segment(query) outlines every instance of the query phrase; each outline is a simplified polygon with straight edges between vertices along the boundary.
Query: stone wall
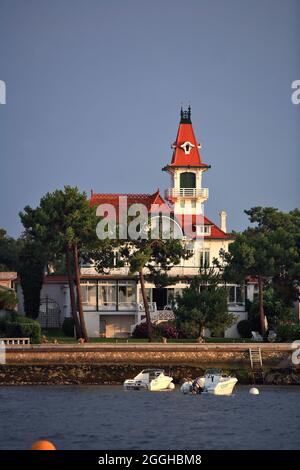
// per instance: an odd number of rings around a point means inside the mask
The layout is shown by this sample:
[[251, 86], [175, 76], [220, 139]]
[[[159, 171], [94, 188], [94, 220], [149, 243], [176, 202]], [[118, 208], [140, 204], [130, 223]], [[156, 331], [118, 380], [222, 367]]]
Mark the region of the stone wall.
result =
[[[111, 385], [122, 384], [125, 379], [134, 377], [141, 369], [141, 367], [133, 364], [86, 364], [22, 365], [0, 365], [0, 385], [104, 385]], [[300, 385], [300, 369], [290, 369], [270, 369], [265, 371], [265, 383], [270, 384], [295, 384]], [[203, 374], [204, 369], [196, 366], [186, 365], [171, 365], [167, 368], [165, 364], [157, 364], [157, 367], [164, 368], [166, 372], [171, 374], [176, 384], [180, 384], [187, 378], [194, 378]], [[253, 379], [250, 369], [244, 369], [228, 368], [227, 371], [237, 377], [240, 384], [249, 384], [253, 383]], [[152, 364], [145, 364], [144, 368], [151, 367]]]
[[[207, 344], [203, 345], [191, 344], [105, 344], [67, 345], [39, 345], [6, 347], [6, 364], [35, 364], [39, 365], [60, 364], [131, 364], [144, 367], [146, 365], [156, 366], [160, 365], [167, 366], [171, 365], [190, 366], [202, 368], [215, 367], [245, 368], [250, 367], [249, 350], [254, 345], [240, 344]], [[291, 355], [293, 351], [290, 344], [261, 344], [263, 362], [266, 367], [282, 368], [291, 365]]]

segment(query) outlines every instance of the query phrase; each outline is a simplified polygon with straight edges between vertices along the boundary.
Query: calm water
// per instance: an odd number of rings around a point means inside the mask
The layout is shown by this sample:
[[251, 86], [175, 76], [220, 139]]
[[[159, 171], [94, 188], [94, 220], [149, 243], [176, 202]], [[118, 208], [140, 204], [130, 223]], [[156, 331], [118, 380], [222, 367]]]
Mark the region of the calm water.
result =
[[230, 397], [198, 396], [185, 396], [177, 390], [173, 392], [124, 392], [121, 386], [24, 386], [20, 387], [0, 387], [0, 449], [27, 449], [37, 439], [46, 438], [52, 441], [61, 449], [179, 449], [269, 449], [300, 449], [300, 387], [260, 387], [261, 395], [253, 396], [248, 394], [249, 387], [237, 386], [235, 395]]

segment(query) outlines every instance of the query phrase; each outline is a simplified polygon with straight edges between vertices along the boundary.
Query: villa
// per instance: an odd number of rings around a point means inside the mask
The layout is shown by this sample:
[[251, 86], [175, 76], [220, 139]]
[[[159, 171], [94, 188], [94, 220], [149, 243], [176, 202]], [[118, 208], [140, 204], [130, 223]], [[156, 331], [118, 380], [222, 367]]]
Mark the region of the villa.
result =
[[[233, 240], [233, 236], [227, 232], [227, 215], [225, 211], [220, 211], [219, 226], [204, 215], [204, 206], [209, 196], [209, 190], [202, 185], [204, 173], [211, 167], [202, 161], [200, 150], [201, 146], [196, 139], [191, 119], [191, 107], [187, 110], [181, 110], [179, 126], [176, 139], [172, 146], [172, 161], [162, 169], [170, 175], [170, 185], [162, 198], [159, 189], [152, 194], [101, 194], [91, 191], [90, 204], [97, 207], [101, 204], [111, 204], [118, 213], [120, 197], [126, 196], [128, 206], [138, 203], [143, 203], [149, 211], [153, 204], [162, 207], [167, 204], [173, 216], [182, 226], [185, 236], [183, 223], [185, 218], [190, 220], [193, 232], [192, 242], [189, 248], [192, 252], [192, 256], [171, 269], [169, 273], [174, 282], [166, 288], [158, 288], [150, 283], [145, 283], [152, 319], [160, 321], [172, 318], [171, 299], [189, 284], [190, 279], [199, 272], [199, 267], [210, 267], [214, 258], [218, 258], [220, 249], [228, 250], [228, 246]], [[143, 321], [145, 315], [138, 277], [129, 274], [129, 267], [117, 268], [106, 274], [98, 274], [93, 265], [83, 265], [81, 271], [84, 314], [89, 337], [126, 337], [131, 333], [135, 325]], [[61, 325], [63, 318], [71, 315], [70, 308], [69, 289], [66, 276], [45, 276], [42, 296], [40, 320], [43, 326], [53, 327]], [[245, 286], [227, 285], [229, 311], [236, 315], [236, 324], [224, 332], [225, 337], [239, 337], [236, 327], [237, 322], [248, 317], [245, 308], [246, 296], [251, 300], [256, 293], [256, 283], [249, 281]], [[22, 292], [18, 288], [20, 310], [22, 311]]]

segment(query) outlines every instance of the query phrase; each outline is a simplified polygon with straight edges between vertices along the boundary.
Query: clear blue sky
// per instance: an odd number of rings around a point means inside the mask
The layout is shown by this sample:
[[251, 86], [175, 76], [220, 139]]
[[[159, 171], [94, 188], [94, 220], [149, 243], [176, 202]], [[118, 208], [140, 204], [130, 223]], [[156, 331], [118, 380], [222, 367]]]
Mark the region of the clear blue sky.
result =
[[291, 82], [300, 78], [300, 0], [119, 0], [0, 0], [0, 78], [7, 84], [7, 104], [0, 107], [0, 225], [12, 235], [19, 235], [21, 228], [17, 213], [27, 204], [36, 206], [43, 194], [67, 184], [78, 185], [81, 190], [103, 192], [154, 192], [159, 186], [163, 191], [169, 184], [168, 176], [160, 170], [171, 158], [170, 144], [176, 137], [180, 106], [191, 103], [193, 124], [202, 148], [203, 160], [213, 167], [204, 176], [203, 186], [210, 188], [210, 198], [206, 205], [206, 215], [217, 222], [220, 209], [228, 211], [230, 229], [242, 230], [248, 222], [242, 210], [257, 205], [267, 205], [286, 210], [299, 206], [300, 194], [300, 107], [291, 103]]

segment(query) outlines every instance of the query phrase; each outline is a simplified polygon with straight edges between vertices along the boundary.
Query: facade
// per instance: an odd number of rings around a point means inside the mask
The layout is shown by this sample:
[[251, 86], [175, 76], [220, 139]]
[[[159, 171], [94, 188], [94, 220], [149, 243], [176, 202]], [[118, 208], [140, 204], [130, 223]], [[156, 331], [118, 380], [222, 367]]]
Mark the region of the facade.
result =
[[[207, 164], [203, 163], [200, 152], [201, 147], [196, 139], [191, 120], [191, 111], [190, 106], [187, 111], [181, 110], [180, 121], [176, 139], [172, 146], [172, 157], [170, 163], [162, 169], [170, 175], [170, 187], [166, 190], [163, 198], [158, 190], [152, 194], [99, 194], [91, 192], [91, 205], [112, 204], [118, 213], [119, 197], [127, 197], [128, 205], [142, 202], [150, 210], [151, 203], [161, 206], [167, 203], [173, 217], [181, 228], [184, 235], [189, 235], [192, 240], [191, 244], [192, 256], [171, 269], [169, 273], [177, 282], [166, 288], [157, 288], [152, 284], [146, 283], [147, 294], [153, 320], [164, 320], [173, 317], [170, 308], [171, 298], [188, 285], [190, 279], [199, 272], [199, 268], [211, 266], [213, 259], [218, 258], [220, 249], [226, 250], [233, 237], [226, 232], [226, 213], [221, 210], [219, 227], [204, 215], [204, 207], [209, 195], [208, 189], [203, 186], [203, 175], [211, 167]], [[117, 337], [128, 336], [136, 324], [141, 322], [144, 318], [143, 303], [138, 279], [129, 275], [127, 268], [115, 269], [105, 276], [98, 275], [93, 266], [86, 266], [82, 268], [82, 274], [86, 277], [82, 281], [85, 317], [89, 335], [94, 336]], [[232, 284], [228, 289], [229, 310], [236, 313], [237, 321], [247, 318], [245, 310], [245, 288]], [[225, 336], [238, 336], [236, 325], [225, 332]], [[188, 228], [186, 233], [185, 221]]]
[[[173, 314], [170, 308], [171, 298], [187, 286], [192, 277], [198, 273], [200, 267], [210, 267], [214, 258], [218, 258], [220, 249], [226, 250], [233, 239], [227, 232], [225, 211], [221, 211], [218, 225], [207, 218], [204, 212], [205, 203], [209, 196], [209, 189], [203, 186], [204, 173], [211, 167], [203, 162], [200, 151], [201, 145], [197, 142], [191, 120], [191, 107], [186, 111], [181, 110], [179, 126], [176, 139], [172, 146], [172, 160], [163, 169], [170, 177], [170, 186], [162, 198], [159, 189], [152, 194], [102, 194], [91, 192], [90, 204], [97, 207], [101, 204], [109, 204], [114, 207], [118, 216], [120, 197], [126, 197], [128, 207], [137, 203], [143, 203], [149, 212], [154, 205], [162, 208], [167, 206], [173, 219], [184, 235], [184, 240], [189, 239], [189, 248], [193, 255], [171, 269], [169, 273], [176, 282], [166, 288], [156, 288], [152, 283], [145, 283], [152, 319], [158, 321], [171, 319]], [[81, 284], [84, 312], [89, 337], [125, 337], [130, 335], [135, 325], [144, 320], [145, 316], [138, 277], [130, 275], [127, 267], [115, 269], [104, 275], [98, 274], [93, 265], [81, 266]], [[43, 313], [50, 305], [58, 311], [56, 317], [62, 321], [64, 317], [71, 315], [67, 278], [63, 276], [46, 276], [42, 292]], [[247, 317], [245, 309], [245, 299], [246, 293], [243, 287], [236, 285], [227, 285], [229, 310], [236, 314], [236, 322]], [[238, 337], [236, 324], [223, 333], [228, 337]], [[22, 312], [22, 294], [19, 286], [19, 307]], [[248, 295], [251, 300], [254, 288], [250, 285]]]

